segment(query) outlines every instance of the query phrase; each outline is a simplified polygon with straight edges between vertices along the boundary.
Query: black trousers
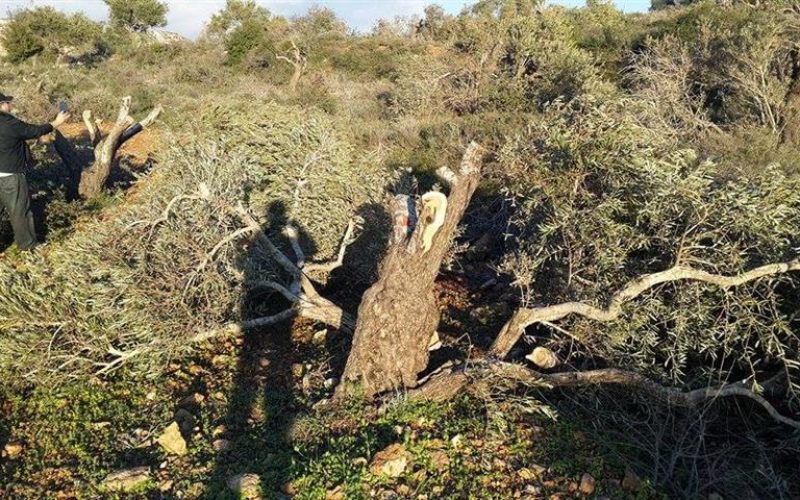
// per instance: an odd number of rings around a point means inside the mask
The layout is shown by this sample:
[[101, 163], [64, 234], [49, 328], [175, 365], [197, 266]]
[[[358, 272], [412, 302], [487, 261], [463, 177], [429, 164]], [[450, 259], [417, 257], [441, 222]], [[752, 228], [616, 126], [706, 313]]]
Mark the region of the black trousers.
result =
[[0, 177], [0, 201], [9, 215], [14, 234], [15, 242], [20, 249], [29, 249], [36, 245], [36, 239], [33, 216], [30, 207], [30, 199], [27, 181], [24, 174], [12, 174], [14, 175]]

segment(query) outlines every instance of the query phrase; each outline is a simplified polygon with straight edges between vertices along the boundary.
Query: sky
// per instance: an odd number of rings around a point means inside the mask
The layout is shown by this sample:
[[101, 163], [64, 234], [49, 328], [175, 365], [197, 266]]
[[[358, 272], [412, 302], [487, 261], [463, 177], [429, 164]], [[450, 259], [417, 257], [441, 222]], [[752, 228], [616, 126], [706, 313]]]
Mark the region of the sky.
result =
[[[391, 19], [397, 16], [407, 16], [422, 13], [425, 6], [435, 3], [441, 6], [451, 13], [458, 13], [466, 4], [473, 3], [465, 0], [261, 0], [255, 0], [275, 14], [286, 16], [302, 14], [314, 5], [327, 7], [331, 9], [350, 26], [362, 32], [369, 30], [379, 18]], [[165, 0], [169, 7], [167, 29], [190, 38], [196, 37], [213, 14], [224, 8], [225, 0]], [[66, 12], [81, 11], [94, 20], [104, 20], [108, 11], [102, 0], [0, 0], [0, 18], [6, 16], [7, 12], [23, 8], [49, 5]], [[614, 0], [616, 5], [625, 12], [645, 11], [649, 8], [650, 0]], [[571, 6], [579, 6], [584, 4], [584, 0], [553, 0], [553, 3]]]

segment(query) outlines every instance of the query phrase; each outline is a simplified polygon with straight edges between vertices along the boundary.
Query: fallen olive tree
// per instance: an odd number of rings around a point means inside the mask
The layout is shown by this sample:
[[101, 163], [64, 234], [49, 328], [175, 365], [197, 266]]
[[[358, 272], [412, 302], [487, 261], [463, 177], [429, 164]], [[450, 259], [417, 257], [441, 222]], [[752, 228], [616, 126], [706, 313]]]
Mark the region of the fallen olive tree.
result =
[[[759, 280], [772, 279], [800, 270], [800, 260], [768, 264], [734, 275], [715, 274], [681, 264], [667, 270], [636, 277], [612, 296], [604, 308], [582, 302], [569, 302], [547, 306], [519, 309], [502, 329], [486, 359], [473, 359], [462, 368], [443, 368], [422, 380], [418, 376], [429, 367], [428, 347], [439, 323], [439, 312], [433, 295], [433, 284], [457, 228], [480, 178], [480, 147], [473, 143], [467, 150], [458, 172], [443, 168], [438, 173], [450, 186], [450, 196], [437, 207], [445, 210], [437, 215], [426, 202], [434, 198], [429, 192], [419, 202], [402, 197], [395, 200], [394, 238], [380, 267], [377, 282], [364, 294], [356, 320], [336, 306], [319, 296], [304, 270], [304, 255], [293, 235], [296, 231], [290, 224], [287, 231], [296, 257], [292, 260], [259, 231], [260, 224], [241, 207], [233, 210], [245, 224], [243, 229], [256, 236], [256, 243], [265, 247], [292, 279], [287, 285], [268, 280], [256, 285], [278, 292], [292, 305], [283, 312], [230, 326], [235, 330], [270, 325], [294, 316], [301, 316], [345, 330], [355, 330], [352, 348], [336, 396], [344, 397], [356, 389], [370, 398], [392, 391], [409, 390], [412, 397], [447, 399], [471, 382], [489, 376], [561, 388], [609, 384], [630, 386], [670, 405], [697, 407], [712, 399], [724, 397], [745, 397], [760, 405], [778, 422], [800, 428], [800, 422], [781, 414], [767, 398], [759, 393], [766, 386], [788, 385], [787, 374], [778, 370], [758, 378], [755, 374], [740, 381], [720, 384], [687, 391], [664, 385], [637, 372], [617, 368], [605, 369], [551, 371], [560, 365], [556, 354], [543, 347], [538, 348], [530, 359], [541, 366], [535, 369], [503, 361], [528, 328], [538, 324], [558, 329], [554, 322], [575, 315], [599, 322], [612, 322], [624, 315], [624, 306], [641, 299], [644, 294], [680, 282], [694, 282], [723, 289], [739, 287]], [[338, 266], [353, 235], [350, 224], [339, 252]]]
[[[775, 419], [793, 426], [782, 400], [793, 388], [791, 361], [794, 344], [785, 329], [765, 330], [769, 318], [780, 326], [776, 288], [798, 268], [797, 259], [769, 262], [764, 259], [788, 254], [785, 243], [796, 219], [794, 186], [771, 174], [762, 185], [713, 183], [706, 176], [707, 165], [685, 164], [682, 156], [620, 168], [621, 159], [606, 158], [610, 173], [602, 179], [617, 182], [607, 196], [585, 203], [586, 213], [567, 212], [560, 226], [593, 227], [592, 236], [624, 260], [634, 251], [621, 246], [618, 226], [603, 226], [604, 202], [640, 215], [643, 207], [659, 215], [655, 240], [661, 253], [676, 243], [672, 265], [663, 265], [663, 258], [629, 268], [651, 272], [620, 273], [622, 259], [590, 269], [560, 246], [552, 247], [548, 219], [529, 215], [541, 204], [519, 203], [516, 224], [537, 224], [538, 231], [517, 230], [531, 244], [521, 245], [512, 261], [523, 304], [498, 335], [491, 356], [470, 360], [459, 368], [429, 366], [428, 349], [440, 319], [432, 285], [481, 176], [481, 148], [470, 144], [459, 167], [437, 172], [448, 186], [447, 194], [432, 191], [419, 198], [394, 198], [394, 226], [381, 226], [391, 241], [372, 287], [364, 295], [356, 318], [320, 294], [315, 282], [343, 265], [362, 224], [353, 216], [362, 204], [379, 201], [383, 191], [371, 188], [387, 175], [353, 160], [351, 150], [333, 136], [324, 118], [274, 106], [267, 119], [217, 111], [218, 126], [226, 137], [219, 145], [179, 146], [168, 157], [170, 169], [156, 169], [149, 181], [159, 188], [140, 198], [108, 226], [94, 226], [51, 251], [44, 262], [35, 257], [24, 280], [15, 273], [4, 273], [4, 287], [15, 292], [0, 298], [0, 324], [8, 334], [2, 341], [3, 370], [32, 380], [65, 372], [105, 374], [124, 366], [150, 371], [198, 341], [302, 317], [354, 333], [353, 344], [337, 394], [340, 398], [361, 390], [369, 398], [402, 390], [419, 397], [448, 397], [471, 381], [492, 377], [563, 387], [608, 384], [633, 386], [666, 403], [692, 406], [717, 397], [745, 397], [762, 406]], [[655, 365], [624, 355], [641, 330], [672, 309], [670, 320], [654, 323], [669, 338], [671, 328], [678, 335], [685, 319], [708, 331], [706, 315], [729, 341], [718, 345], [741, 353], [733, 365], [684, 380], [641, 367]], [[711, 241], [742, 244], [744, 249], [775, 248], [773, 252], [729, 264], [721, 258], [733, 252], [712, 247]], [[532, 369], [506, 361], [522, 339], [536, 345], [542, 365]], [[543, 298], [563, 295], [562, 283], [583, 287], [590, 282], [597, 292], [544, 305], [529, 290], [540, 290]], [[533, 261], [572, 270], [566, 281], [552, 272], [531, 272]], [[533, 158], [528, 164], [542, 170], [530, 180], [553, 190], [543, 163]], [[782, 351], [766, 351], [767, 362], [746, 373], [747, 359], [775, 346]], [[368, 247], [369, 254], [351, 255], [351, 266], [375, 257], [375, 247]], [[562, 335], [585, 353], [576, 358], [558, 337]], [[693, 303], [710, 305], [697, 313], [680, 301], [683, 293]], [[303, 248], [311, 241], [320, 262], [311, 262]], [[668, 351], [655, 332], [641, 337]], [[779, 232], [764, 229], [760, 218], [778, 223]], [[693, 343], [690, 347], [706, 353], [719, 346]], [[742, 224], [738, 214], [744, 209], [756, 217]], [[570, 180], [567, 195], [584, 194]], [[29, 357], [40, 350], [46, 354], [34, 364]], [[638, 215], [623, 222], [637, 225], [643, 218]], [[72, 258], [76, 252], [90, 257], [79, 262]], [[360, 175], [366, 182], [352, 184], [352, 175]], [[673, 175], [676, 168], [685, 175], [678, 183]], [[581, 258], [594, 259], [592, 251], [584, 250]], [[92, 269], [92, 279], [85, 281], [87, 265]], [[697, 217], [682, 220], [675, 211]], [[546, 193], [557, 204], [560, 193]], [[672, 191], [652, 198], [659, 188]], [[548, 259], [530, 260], [545, 251]], [[358, 240], [380, 239], [373, 233]], [[419, 378], [428, 369], [435, 374]]]
[[[0, 284], [6, 292], [0, 298], [0, 375], [10, 387], [63, 383], [111, 373], [121, 368], [143, 376], [157, 376], [172, 362], [198, 346], [191, 341], [231, 323], [246, 327], [273, 322], [259, 319], [280, 313], [291, 304], [284, 296], [303, 298], [309, 315], [328, 313], [330, 322], [342, 310], [313, 295], [313, 280], [321, 280], [345, 260], [342, 248], [347, 246], [348, 276], [370, 276], [382, 242], [375, 220], [361, 226], [357, 213], [369, 214], [382, 198], [384, 186], [396, 180], [373, 155], [362, 155], [336, 131], [332, 118], [320, 112], [268, 103], [257, 109], [242, 101], [215, 108], [187, 125], [189, 130], [163, 131], [168, 146], [134, 195], [127, 197], [101, 217], [88, 218], [70, 234], [48, 246], [47, 251], [0, 260]], [[309, 257], [296, 258], [290, 241], [281, 230], [289, 222]], [[268, 238], [287, 259], [278, 259], [264, 240]], [[299, 267], [314, 279], [297, 281]], [[294, 307], [282, 317], [294, 317], [302, 307]], [[346, 315], [339, 315], [340, 327], [347, 329]], [[359, 234], [358, 245], [346, 244]], [[364, 182], [352, 183], [355, 175]]]
[[55, 132], [55, 149], [69, 171], [72, 183], [68, 188], [68, 195], [72, 198], [78, 195], [85, 199], [93, 198], [103, 190], [109, 177], [118, 151], [121, 146], [153, 123], [159, 116], [163, 109], [160, 105], [156, 106], [145, 118], [136, 122], [130, 115], [131, 97], [124, 97], [116, 120], [107, 134], [103, 135], [91, 110], [85, 110], [82, 115], [83, 122], [88, 132], [92, 148], [92, 154], [88, 156], [79, 153], [71, 142], [59, 131]]

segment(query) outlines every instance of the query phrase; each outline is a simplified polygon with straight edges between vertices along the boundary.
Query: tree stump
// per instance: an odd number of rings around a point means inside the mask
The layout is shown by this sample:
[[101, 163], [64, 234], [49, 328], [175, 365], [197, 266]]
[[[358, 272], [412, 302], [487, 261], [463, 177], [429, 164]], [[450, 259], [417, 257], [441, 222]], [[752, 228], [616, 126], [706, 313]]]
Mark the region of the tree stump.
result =
[[[422, 207], [420, 219], [411, 236], [395, 239], [380, 267], [378, 280], [364, 295], [360, 304], [352, 348], [337, 393], [338, 398], [350, 393], [355, 382], [368, 398], [386, 391], [416, 386], [418, 374], [426, 369], [429, 359], [428, 343], [441, 320], [434, 293], [434, 283], [458, 226], [479, 182], [481, 149], [475, 142], [467, 148], [458, 173], [445, 168], [439, 171], [441, 177], [450, 184], [451, 190], [447, 202], [443, 221]], [[395, 228], [395, 235], [404, 233], [402, 226], [399, 231]], [[432, 224], [441, 225], [434, 233]]]
[[103, 189], [108, 179], [118, 150], [125, 142], [150, 125], [156, 120], [162, 111], [162, 106], [156, 106], [147, 117], [136, 123], [129, 114], [131, 100], [129, 96], [124, 98], [116, 121], [106, 137], [101, 138], [99, 129], [93, 118], [91, 111], [87, 110], [83, 114], [83, 119], [89, 133], [94, 149], [93, 158], [87, 160], [79, 155], [70, 141], [57, 131], [55, 135], [55, 148], [70, 173], [72, 180], [72, 185], [68, 187], [68, 197], [73, 198], [78, 194], [85, 199], [90, 199], [98, 195]]

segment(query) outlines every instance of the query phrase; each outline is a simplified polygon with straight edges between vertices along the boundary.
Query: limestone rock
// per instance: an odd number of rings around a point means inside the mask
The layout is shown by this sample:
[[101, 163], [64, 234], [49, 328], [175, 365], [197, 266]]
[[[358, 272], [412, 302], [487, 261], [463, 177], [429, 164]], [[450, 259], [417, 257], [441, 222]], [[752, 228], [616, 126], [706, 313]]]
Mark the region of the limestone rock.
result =
[[103, 480], [102, 484], [105, 489], [111, 491], [131, 492], [150, 481], [152, 478], [148, 467], [138, 467], [134, 468], [116, 471], [110, 474]]
[[630, 491], [638, 491], [641, 487], [641, 480], [632, 469], [626, 467], [625, 475], [622, 484], [623, 489]]
[[396, 443], [377, 453], [373, 458], [369, 469], [372, 474], [377, 476], [384, 475], [390, 477], [400, 477], [406, 470], [410, 461], [410, 455], [401, 444]]
[[255, 474], [241, 474], [228, 478], [227, 485], [230, 490], [241, 499], [246, 499], [253, 500], [260, 499], [262, 495], [261, 488], [261, 480], [259, 476]]
[[326, 500], [345, 500], [346, 497], [343, 490], [341, 486], [337, 486], [337, 487], [333, 489], [326, 492]]
[[157, 442], [167, 453], [180, 456], [186, 454], [187, 450], [187, 445], [185, 440], [181, 434], [178, 423], [174, 422], [169, 426], [168, 426], [162, 434], [158, 437]]
[[12, 443], [5, 444], [3, 451], [3, 456], [11, 459], [15, 459], [21, 455], [24, 449], [21, 443]]
[[282, 485], [281, 488], [282, 493], [287, 494], [285, 495], [293, 496], [297, 495], [298, 491], [296, 486], [291, 482], [289, 482]]
[[450, 459], [448, 455], [443, 451], [439, 450], [435, 450], [430, 453], [431, 464], [436, 470], [440, 471], [444, 471], [449, 467], [450, 463]]
[[230, 449], [231, 445], [230, 441], [223, 439], [217, 439], [212, 443], [212, 447], [217, 451], [226, 451]]
[[328, 329], [323, 329], [318, 331], [314, 333], [312, 340], [313, 344], [320, 346], [325, 344], [327, 340], [328, 333]]
[[587, 495], [591, 495], [594, 493], [596, 486], [594, 477], [587, 473], [582, 476], [580, 484], [579, 490], [582, 494]]

